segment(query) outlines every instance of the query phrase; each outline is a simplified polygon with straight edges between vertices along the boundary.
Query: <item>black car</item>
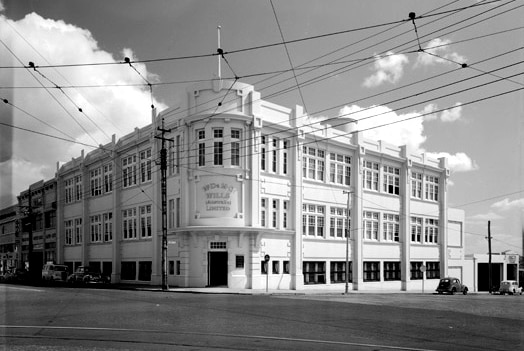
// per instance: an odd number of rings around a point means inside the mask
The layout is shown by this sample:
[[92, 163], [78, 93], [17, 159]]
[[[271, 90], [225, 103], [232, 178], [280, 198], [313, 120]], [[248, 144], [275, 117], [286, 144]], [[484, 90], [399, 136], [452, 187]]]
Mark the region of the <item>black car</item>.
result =
[[88, 266], [79, 266], [75, 272], [68, 276], [67, 282], [72, 284], [83, 283], [85, 284], [90, 283], [110, 283], [109, 279], [101, 274], [99, 270], [92, 268]]
[[468, 288], [465, 284], [464, 286], [458, 278], [451, 277], [448, 277], [440, 279], [439, 284], [436, 290], [439, 294], [441, 294], [445, 292], [450, 294], [454, 294], [457, 292], [462, 292], [465, 296], [468, 292]]

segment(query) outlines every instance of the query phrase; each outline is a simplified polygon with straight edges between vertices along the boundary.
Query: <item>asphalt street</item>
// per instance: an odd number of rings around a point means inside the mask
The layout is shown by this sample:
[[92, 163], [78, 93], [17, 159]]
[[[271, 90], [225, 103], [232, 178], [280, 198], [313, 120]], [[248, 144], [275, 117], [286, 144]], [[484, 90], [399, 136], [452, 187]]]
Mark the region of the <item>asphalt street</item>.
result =
[[524, 345], [524, 296], [493, 296], [488, 294], [452, 295], [414, 294], [351, 294], [265, 295], [206, 294], [132, 290], [53, 287], [36, 287], [0, 284], [0, 293], [3, 298], [0, 314], [0, 344], [7, 350], [277, 350], [497, 350], [522, 349]]

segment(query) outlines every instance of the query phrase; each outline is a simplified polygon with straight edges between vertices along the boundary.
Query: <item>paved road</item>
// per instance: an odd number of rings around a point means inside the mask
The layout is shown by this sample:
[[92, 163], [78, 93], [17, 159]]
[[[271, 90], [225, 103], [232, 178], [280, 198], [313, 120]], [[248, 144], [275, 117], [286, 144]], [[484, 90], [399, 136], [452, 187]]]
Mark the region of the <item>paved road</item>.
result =
[[524, 348], [524, 296], [457, 295], [451, 296], [408, 294], [368, 294], [291, 296], [199, 294], [162, 292], [50, 287], [35, 288], [0, 284], [0, 296], [5, 297], [0, 312], [0, 344], [7, 350], [269, 350], [479, 350], [497, 350], [520, 349]]

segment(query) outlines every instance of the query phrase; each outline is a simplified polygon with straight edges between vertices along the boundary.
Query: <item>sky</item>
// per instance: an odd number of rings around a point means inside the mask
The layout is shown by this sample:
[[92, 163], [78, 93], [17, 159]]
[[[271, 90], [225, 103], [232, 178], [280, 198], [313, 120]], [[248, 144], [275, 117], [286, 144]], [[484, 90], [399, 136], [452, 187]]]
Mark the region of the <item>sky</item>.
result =
[[220, 29], [220, 46], [224, 52], [219, 75], [254, 85], [264, 99], [291, 108], [301, 104], [312, 121], [344, 116], [360, 120], [358, 125], [366, 137], [408, 147], [411, 151], [435, 158], [447, 156], [451, 174], [448, 185], [448, 205], [466, 211], [466, 253], [487, 253], [488, 220], [491, 224], [492, 252], [510, 251], [522, 254], [524, 219], [524, 83], [523, 73], [524, 1], [457, 1], [377, 0], [371, 2], [336, 0], [246, 0], [155, 0], [146, 2], [135, 0], [0, 0], [0, 99], [5, 102], [0, 104], [0, 208], [14, 204], [19, 193], [34, 182], [54, 177], [58, 162], [65, 162], [110, 141], [113, 134], [118, 138], [151, 122], [151, 104], [160, 110], [185, 104], [185, 90], [192, 82], [212, 79], [218, 75], [218, 25]]

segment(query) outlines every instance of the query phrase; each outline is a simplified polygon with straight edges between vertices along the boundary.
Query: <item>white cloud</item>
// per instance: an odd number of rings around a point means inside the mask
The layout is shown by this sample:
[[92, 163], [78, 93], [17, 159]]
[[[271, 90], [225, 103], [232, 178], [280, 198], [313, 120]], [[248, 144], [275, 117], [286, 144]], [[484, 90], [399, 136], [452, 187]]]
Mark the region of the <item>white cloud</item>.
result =
[[446, 157], [448, 162], [448, 166], [451, 172], [466, 172], [476, 170], [479, 168], [478, 166], [469, 156], [462, 152], [457, 152], [459, 153], [452, 154], [445, 152], [440, 152], [436, 153], [428, 152], [427, 155], [433, 158], [439, 158]]
[[[123, 84], [145, 84], [144, 79], [128, 65], [102, 65], [97, 66], [80, 66], [54, 69], [38, 67], [38, 71], [17, 69], [10, 75], [0, 73], [0, 86], [40, 86], [35, 77], [47, 86], [95, 85], [100, 87], [85, 89], [73, 89], [63, 88], [64, 94], [57, 89], [50, 89], [52, 96], [45, 89], [15, 89], [9, 100], [13, 105], [24, 110], [48, 124], [44, 124], [16, 109], [7, 110], [9, 106], [2, 104], [0, 112], [12, 119], [14, 125], [43, 133], [69, 138], [65, 134], [77, 140], [93, 145], [109, 143], [113, 133], [119, 138], [135, 129], [151, 123], [151, 96], [147, 87], [111, 87], [106, 85]], [[125, 56], [135, 60], [133, 51], [127, 48], [113, 58], [113, 54], [100, 49], [96, 40], [89, 31], [59, 20], [45, 19], [34, 12], [17, 21], [11, 20], [0, 14], [0, 39], [6, 43], [17, 58], [0, 45], [0, 61], [7, 65], [20, 66], [19, 60], [26, 66], [31, 60], [36, 66], [55, 65], [82, 63], [121, 62]], [[53, 177], [57, 161], [66, 161], [79, 156], [79, 149], [91, 149], [44, 136], [40, 136], [14, 129], [12, 148], [16, 166], [11, 169], [18, 183], [21, 174], [29, 179], [23, 179], [26, 186], [32, 182]], [[157, 81], [157, 77], [149, 72], [144, 64], [132, 63], [139, 73], [151, 82]], [[160, 111], [167, 106], [155, 100], [154, 104]], [[78, 112], [77, 106], [82, 108], [83, 113]], [[42, 77], [38, 72], [42, 73], [48, 80]], [[23, 38], [30, 42], [29, 46]]]
[[452, 109], [448, 109], [443, 111], [441, 115], [441, 121], [446, 122], [452, 122], [456, 121], [461, 118], [462, 108], [462, 104], [459, 102], [454, 105], [455, 107]]
[[402, 77], [403, 73], [403, 66], [409, 62], [408, 56], [401, 54], [394, 54], [393, 52], [389, 52], [383, 57], [376, 55], [376, 59], [374, 63], [374, 69], [376, 72], [365, 80], [363, 84], [364, 86], [369, 88], [378, 86], [386, 82], [395, 83]]
[[367, 109], [364, 109], [356, 105], [342, 107], [338, 115], [349, 117], [358, 120], [358, 129], [364, 132], [364, 137], [375, 140], [383, 140], [387, 142], [398, 146], [403, 145], [407, 145], [410, 150], [418, 150], [427, 138], [423, 134], [423, 118], [418, 118], [411, 119], [404, 122], [391, 124], [386, 127], [375, 128], [381, 125], [402, 120], [420, 115], [417, 111], [403, 115], [399, 115], [394, 111], [387, 107], [383, 106], [373, 106]]
[[488, 212], [490, 213], [480, 214], [475, 215], [467, 217], [468, 222], [475, 223], [475, 224], [482, 223], [487, 223], [487, 221], [492, 220], [499, 220], [504, 219], [504, 217], [494, 212]]
[[424, 52], [419, 52], [415, 66], [416, 67], [420, 65], [426, 66], [433, 65], [439, 63], [445, 63], [449, 64], [456, 63], [460, 64], [464, 63], [468, 60], [461, 55], [455, 52], [450, 52], [449, 47], [451, 40], [437, 38], [432, 40], [423, 48]]
[[524, 198], [517, 199], [515, 200], [511, 200], [507, 198], [504, 199], [491, 205], [491, 208], [495, 209], [499, 211], [504, 211], [502, 212], [513, 210], [519, 210], [524, 211]]
[[423, 145], [427, 138], [424, 132], [424, 124], [425, 118], [416, 118], [436, 110], [435, 104], [431, 104], [424, 107], [422, 111], [416, 111], [404, 114], [399, 114], [385, 106], [372, 106], [368, 108], [362, 108], [357, 105], [345, 106], [339, 112], [339, 116], [352, 118], [358, 120], [358, 130], [362, 131], [365, 138], [376, 140], [382, 140], [391, 144], [398, 146], [406, 145], [411, 152], [420, 153], [425, 153], [430, 157], [435, 159], [446, 157], [448, 162], [449, 169], [453, 172], [464, 172], [477, 170], [478, 166], [467, 154], [460, 152], [453, 154], [446, 152], [427, 152]]

